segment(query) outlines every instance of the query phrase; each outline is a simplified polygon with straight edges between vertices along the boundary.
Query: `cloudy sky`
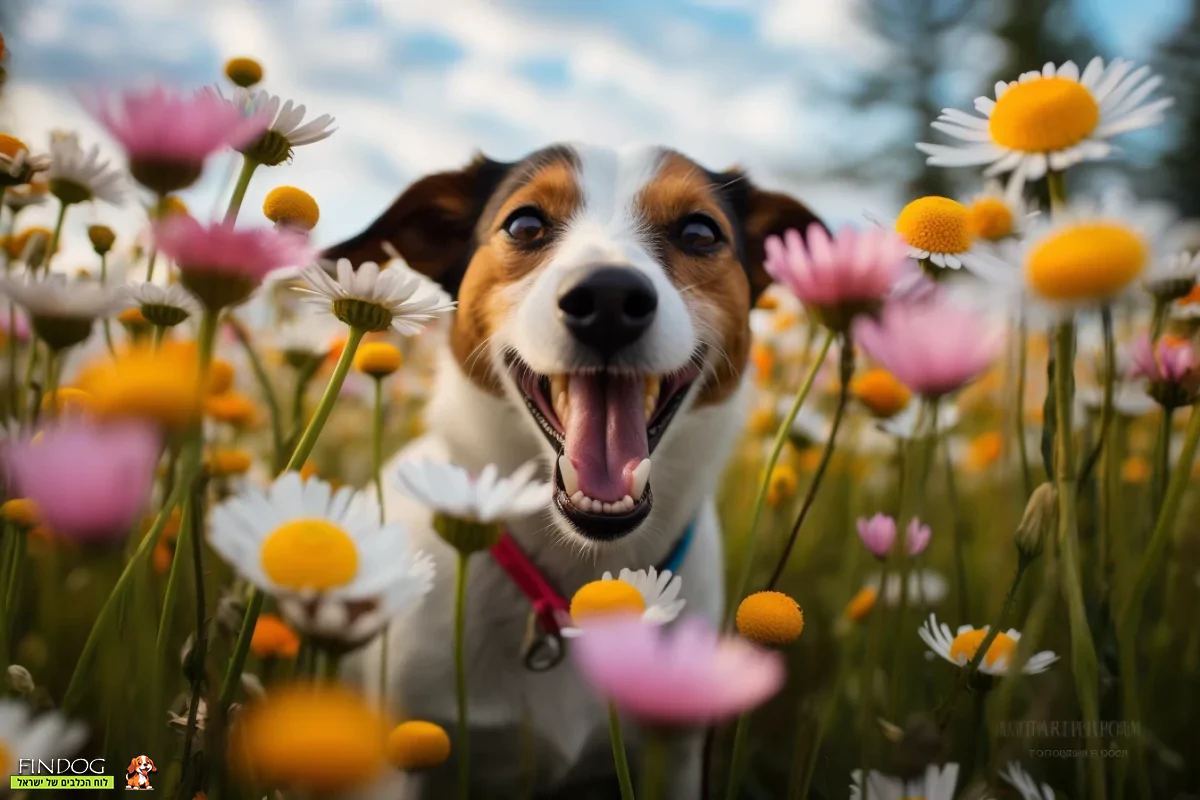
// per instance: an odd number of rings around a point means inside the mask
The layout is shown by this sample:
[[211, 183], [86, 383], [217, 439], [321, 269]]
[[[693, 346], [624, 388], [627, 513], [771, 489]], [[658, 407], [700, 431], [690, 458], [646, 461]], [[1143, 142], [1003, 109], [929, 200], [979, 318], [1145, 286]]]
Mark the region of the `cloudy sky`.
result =
[[[760, 183], [796, 192], [830, 219], [855, 219], [864, 205], [894, 213], [899, 199], [889, 186], [858, 186], [784, 177], [814, 168], [885, 121], [857, 119], [815, 96], [813, 81], [872, 64], [880, 50], [856, 19], [850, 0], [168, 0], [27, 0], [14, 28], [7, 31], [9, 77], [3, 123], [31, 143], [45, 142], [52, 128], [75, 129], [116, 156], [110, 141], [80, 110], [73, 93], [93, 87], [162, 81], [189, 87], [215, 82], [227, 57], [250, 54], [266, 65], [266, 88], [337, 118], [339, 129], [329, 140], [296, 151], [293, 165], [259, 170], [248, 194], [243, 218], [251, 221], [268, 189], [287, 182], [311, 191], [323, 209], [317, 237], [324, 244], [355, 232], [419, 174], [461, 164], [477, 149], [497, 158], [512, 158], [553, 141], [580, 140], [608, 144], [653, 141], [677, 147], [715, 169], [743, 163]], [[1086, 0], [1094, 31], [1113, 52], [1142, 59], [1179, 14], [1180, 0]], [[196, 216], [207, 216], [220, 201], [230, 165], [219, 160], [186, 196]], [[96, 218], [132, 233], [142, 217], [135, 207], [80, 211], [68, 233], [78, 243], [84, 225]], [[963, 40], [966, 72], [989, 69], [986, 43]], [[87, 260], [86, 248], [71, 247], [68, 256]]]

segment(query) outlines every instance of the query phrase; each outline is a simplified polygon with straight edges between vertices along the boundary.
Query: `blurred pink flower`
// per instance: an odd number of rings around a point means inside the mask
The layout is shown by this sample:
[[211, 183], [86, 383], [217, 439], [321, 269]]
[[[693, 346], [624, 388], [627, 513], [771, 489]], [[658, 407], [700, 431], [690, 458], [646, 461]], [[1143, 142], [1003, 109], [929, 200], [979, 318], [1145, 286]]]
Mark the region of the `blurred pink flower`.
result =
[[879, 513], [870, 518], [860, 518], [857, 522], [857, 528], [860, 538], [869, 551], [878, 559], [885, 560], [890, 554], [894, 545], [897, 534], [897, 523], [892, 517]]
[[884, 307], [879, 319], [859, 318], [854, 326], [854, 338], [864, 351], [915, 393], [927, 398], [936, 398], [959, 389], [981, 376], [998, 356], [1002, 342], [1002, 330], [978, 313], [937, 299], [928, 302], [916, 303], [893, 302]]
[[30, 335], [30, 329], [29, 324], [24, 315], [18, 311], [12, 314], [6, 309], [0, 311], [0, 337], [7, 339], [10, 335], [15, 336], [16, 342], [23, 343], [28, 342]]
[[[822, 320], [831, 327], [847, 328], [851, 316], [883, 302], [906, 264], [909, 248], [898, 234], [874, 226], [860, 232], [848, 227], [841, 229], [832, 239], [819, 223], [809, 225], [805, 239], [793, 228], [783, 235], [767, 237], [765, 269], [773, 279], [789, 288], [805, 305], [823, 311]], [[829, 314], [838, 309], [840, 314]]]
[[141, 423], [121, 423], [102, 427], [83, 419], [73, 418], [44, 429], [37, 441], [27, 438], [10, 444], [6, 453], [6, 466], [17, 495], [34, 500], [43, 520], [55, 533], [80, 542], [111, 542], [123, 539], [140, 516], [151, 496], [160, 450], [159, 436], [154, 428]]
[[732, 717], [760, 705], [780, 689], [786, 676], [781, 655], [758, 648], [740, 637], [720, 637], [703, 619], [687, 618], [670, 630], [643, 623], [638, 616], [593, 623], [585, 637], [574, 640], [571, 647], [580, 670], [593, 687], [622, 711], [644, 722], [671, 725], [697, 725]]
[[1196, 360], [1191, 344], [1186, 340], [1164, 335], [1160, 338], [1153, 348], [1149, 336], [1144, 335], [1135, 340], [1132, 345], [1132, 363], [1130, 371], [1132, 377], [1146, 379], [1153, 382], [1166, 383], [1183, 383], [1196, 368]]
[[930, 542], [932, 533], [930, 527], [921, 523], [916, 517], [910, 521], [906, 531], [905, 542], [909, 556], [917, 556], [924, 552]]

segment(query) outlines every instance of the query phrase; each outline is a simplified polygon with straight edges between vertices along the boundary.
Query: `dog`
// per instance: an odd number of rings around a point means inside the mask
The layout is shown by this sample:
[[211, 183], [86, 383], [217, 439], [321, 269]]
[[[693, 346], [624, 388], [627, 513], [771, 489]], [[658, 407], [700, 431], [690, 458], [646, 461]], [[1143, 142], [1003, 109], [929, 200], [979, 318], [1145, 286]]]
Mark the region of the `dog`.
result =
[[143, 754], [131, 760], [126, 772], [126, 790], [153, 790], [149, 774], [158, 770], [151, 759]]
[[[545, 516], [513, 522], [507, 532], [565, 598], [604, 572], [660, 565], [691, 525], [690, 547], [679, 569], [687, 612], [718, 622], [723, 606], [722, 547], [713, 494], [744, 417], [750, 309], [770, 281], [763, 268], [765, 238], [793, 228], [803, 232], [818, 218], [798, 200], [756, 187], [742, 171], [711, 172], [677, 151], [645, 145], [618, 149], [559, 144], [506, 164], [478, 156], [461, 170], [433, 174], [416, 181], [362, 233], [325, 251], [329, 259], [382, 262], [397, 251], [410, 267], [435, 280], [457, 300], [427, 411], [427, 433], [397, 457], [449, 460], [475, 472], [491, 462], [507, 473], [532, 458], [543, 458], [555, 492]], [[614, 774], [606, 711], [566, 658], [551, 669], [533, 672], [521, 660], [529, 641], [530, 603], [499, 565], [482, 552], [469, 561], [466, 636], [472, 785], [490, 799], [508, 796], [534, 771], [538, 796], [573, 797], [570, 787]], [[456, 714], [452, 660], [454, 553], [433, 531], [430, 511], [389, 487], [384, 499], [389, 520], [403, 520], [419, 546], [437, 560], [436, 586], [418, 610], [392, 622], [386, 683], [397, 714], [436, 721], [453, 733]], [[699, 797], [701, 737], [677, 737], [670, 797], [687, 800]], [[454, 772], [450, 767], [412, 780], [404, 797], [450, 797]], [[368, 687], [379, 686], [380, 640], [355, 657], [347, 673]], [[627, 723], [627, 748], [636, 763], [637, 732]]]

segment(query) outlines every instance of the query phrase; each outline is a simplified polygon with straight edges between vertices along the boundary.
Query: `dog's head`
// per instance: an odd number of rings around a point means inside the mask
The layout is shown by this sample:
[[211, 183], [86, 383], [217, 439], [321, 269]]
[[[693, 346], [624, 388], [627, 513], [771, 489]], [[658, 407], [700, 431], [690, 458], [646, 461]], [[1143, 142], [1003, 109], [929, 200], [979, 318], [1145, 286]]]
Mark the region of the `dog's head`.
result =
[[415, 183], [362, 234], [327, 251], [329, 258], [349, 258], [354, 264], [385, 259], [385, 242], [395, 247], [411, 267], [436, 279], [459, 300], [450, 340], [457, 362], [476, 385], [519, 406], [556, 460], [554, 512], [561, 526], [594, 541], [612, 540], [633, 532], [648, 518], [653, 502], [651, 465], [657, 447], [670, 440], [673, 421], [696, 410], [725, 403], [738, 388], [749, 350], [749, 313], [754, 299], [770, 282], [762, 268], [765, 237], [794, 227], [804, 232], [816, 217], [797, 200], [757, 188], [739, 171], [712, 173], [675, 151], [645, 147], [614, 149], [556, 145], [509, 165], [479, 157], [461, 171], [431, 175]]
[[137, 774], [146, 775], [151, 772], [157, 772], [156, 767], [151, 759], [144, 755], [140, 755], [131, 760], [126, 773], [130, 775], [137, 773]]

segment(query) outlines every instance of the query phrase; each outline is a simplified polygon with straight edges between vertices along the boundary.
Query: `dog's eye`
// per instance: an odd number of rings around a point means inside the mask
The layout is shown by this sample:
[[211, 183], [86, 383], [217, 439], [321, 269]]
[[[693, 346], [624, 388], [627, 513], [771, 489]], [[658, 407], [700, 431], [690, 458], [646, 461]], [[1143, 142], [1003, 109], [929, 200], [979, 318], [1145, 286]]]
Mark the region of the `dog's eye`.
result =
[[705, 254], [714, 251], [723, 240], [721, 235], [719, 226], [709, 217], [699, 214], [693, 214], [681, 220], [676, 228], [678, 232], [675, 238], [679, 247], [686, 251], [699, 254]]
[[536, 242], [544, 238], [547, 232], [547, 224], [541, 213], [534, 208], [523, 208], [513, 212], [506, 221], [504, 227], [508, 235], [516, 242], [527, 244]]

